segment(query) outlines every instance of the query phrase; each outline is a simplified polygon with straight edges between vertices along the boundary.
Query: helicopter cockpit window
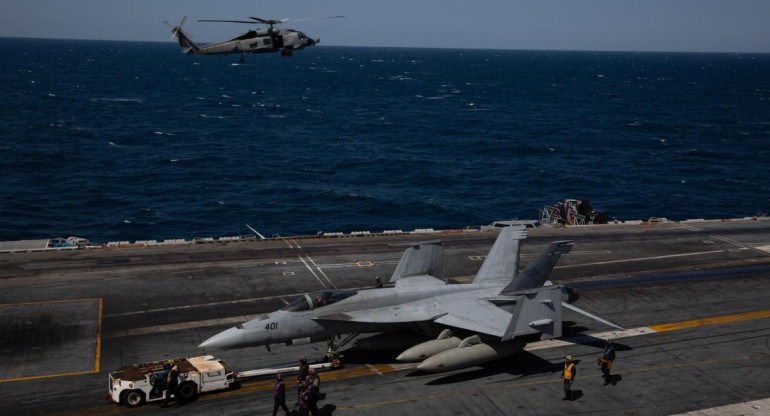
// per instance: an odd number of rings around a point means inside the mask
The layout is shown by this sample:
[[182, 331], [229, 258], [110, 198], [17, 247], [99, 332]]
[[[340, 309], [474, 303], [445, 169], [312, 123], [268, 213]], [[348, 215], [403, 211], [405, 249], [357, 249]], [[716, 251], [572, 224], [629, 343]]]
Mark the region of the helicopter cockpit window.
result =
[[265, 38], [263, 41], [263, 45], [270, 45], [271, 43], [271, 42], [270, 38]]
[[356, 294], [356, 291], [340, 290], [322, 290], [308, 293], [290, 303], [290, 304], [286, 306], [281, 310], [288, 311], [301, 311], [318, 308], [333, 304]]

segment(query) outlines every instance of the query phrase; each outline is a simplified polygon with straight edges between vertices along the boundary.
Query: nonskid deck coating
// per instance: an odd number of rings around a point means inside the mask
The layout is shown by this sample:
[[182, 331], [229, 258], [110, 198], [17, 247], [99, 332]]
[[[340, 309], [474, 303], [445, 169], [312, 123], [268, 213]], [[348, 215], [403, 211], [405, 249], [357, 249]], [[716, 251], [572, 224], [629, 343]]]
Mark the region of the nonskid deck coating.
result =
[[[171, 357], [201, 355], [195, 346], [202, 339], [230, 325], [230, 318], [261, 313], [281, 306], [281, 299], [327, 284], [343, 288], [370, 286], [374, 275], [389, 276], [403, 249], [388, 245], [400, 239], [432, 239], [425, 236], [391, 238], [371, 237], [340, 240], [309, 240], [293, 246], [282, 242], [195, 246], [169, 249], [142, 248], [10, 255], [0, 262], [0, 275], [13, 277], [0, 279], [0, 299], [40, 301], [46, 298], [104, 296], [104, 331], [116, 335], [104, 341], [100, 374], [66, 377], [67, 383], [77, 385], [77, 393], [62, 387], [61, 378], [0, 384], [0, 399], [18, 413], [87, 412], [124, 413], [127, 409], [102, 403], [96, 398], [106, 393], [106, 373], [123, 365]], [[349, 370], [362, 373], [350, 379], [324, 380], [326, 414], [441, 414], [447, 406], [464, 414], [509, 414], [500, 409], [514, 409], [517, 414], [563, 413], [581, 410], [599, 414], [618, 414], [617, 402], [627, 402], [633, 414], [662, 415], [762, 398], [756, 388], [767, 381], [758, 376], [767, 365], [767, 346], [753, 340], [768, 336], [764, 318], [638, 336], [619, 352], [618, 369], [624, 378], [608, 391], [590, 367], [597, 350], [591, 346], [559, 346], [533, 352], [513, 363], [436, 375], [414, 375], [408, 369], [387, 373], [387, 356], [371, 356], [371, 362], [350, 351]], [[747, 317], [768, 294], [764, 291], [770, 255], [754, 248], [770, 244], [767, 221], [624, 227], [613, 226], [531, 231], [523, 246], [523, 264], [549, 240], [576, 239], [576, 253], [566, 256], [553, 273], [556, 283], [623, 281], [631, 285], [600, 284], [584, 289], [578, 306], [628, 327], [685, 321], [726, 315]], [[474, 273], [497, 233], [445, 235], [447, 275], [454, 282], [464, 282]], [[267, 413], [273, 404], [268, 392], [244, 394], [237, 392], [206, 396], [184, 408], [199, 414]], [[301, 353], [316, 357], [324, 348], [276, 346], [271, 353], [261, 349], [214, 352], [238, 371], [293, 361]], [[574, 403], [558, 401], [560, 386], [556, 370], [567, 351], [582, 360], [578, 384], [584, 395]], [[577, 319], [565, 322], [565, 334], [602, 333], [602, 326]], [[670, 394], [656, 388], [657, 399], [636, 392], [641, 383], [678, 392], [676, 401], [667, 399]], [[696, 272], [696, 279], [633, 279], [628, 276], [661, 276]], [[688, 380], [690, 371], [706, 371], [716, 382]], [[187, 327], [183, 324], [222, 318], [222, 326]], [[156, 327], [158, 323], [170, 325], [169, 329], [129, 335], [130, 331]], [[726, 278], [717, 271], [725, 268], [744, 271]], [[708, 391], [705, 399], [691, 393], [697, 385]], [[42, 398], [30, 394], [42, 387], [50, 391]], [[725, 385], [740, 386], [740, 395], [731, 388], [725, 391]], [[139, 412], [160, 411], [154, 406], [147, 406]], [[372, 266], [364, 268], [353, 265], [371, 261]], [[600, 398], [608, 394], [615, 401], [607, 402]], [[737, 346], [747, 354], [733, 354]], [[743, 373], [754, 367], [751, 378]], [[718, 272], [699, 274], [698, 269]], [[535, 400], [539, 407], [524, 404]]]

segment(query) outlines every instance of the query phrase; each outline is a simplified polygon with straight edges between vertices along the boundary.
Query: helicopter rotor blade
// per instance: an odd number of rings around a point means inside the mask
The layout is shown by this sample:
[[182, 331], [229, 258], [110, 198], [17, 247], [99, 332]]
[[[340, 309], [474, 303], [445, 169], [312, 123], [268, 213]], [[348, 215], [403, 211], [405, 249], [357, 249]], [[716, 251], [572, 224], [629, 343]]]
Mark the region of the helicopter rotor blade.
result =
[[187, 18], [186, 14], [181, 20], [180, 24], [179, 25], [180, 29], [183, 26], [187, 19]]
[[260, 23], [269, 25], [273, 25], [281, 23], [289, 19], [264, 19], [257, 17], [248, 17]]
[[176, 36], [177, 32], [179, 29], [168, 22], [169, 21], [164, 20], [163, 23], [170, 27], [172, 30], [171, 32], [172, 34], [169, 41], [173, 41]]
[[320, 20], [336, 18], [343, 18], [346, 16], [342, 15], [337, 15], [339, 16], [316, 17], [312, 18], [296, 19], [291, 20], [289, 21], [295, 22], [299, 22], [316, 20]]
[[262, 22], [247, 21], [231, 20], [207, 19], [201, 19], [203, 20], [198, 20], [198, 22], [216, 22], [235, 23], [254, 24], [258, 24]]
[[232, 23], [255, 24], [263, 24], [271, 26], [287, 22], [299, 22], [315, 20], [319, 20], [337, 18], [342, 18], [346, 16], [341, 15], [336, 16], [318, 17], [311, 18], [299, 19], [282, 18], [284, 19], [265, 19], [257, 17], [249, 17], [252, 21], [238, 20], [212, 19], [203, 19], [197, 21], [199, 22], [217, 22]]

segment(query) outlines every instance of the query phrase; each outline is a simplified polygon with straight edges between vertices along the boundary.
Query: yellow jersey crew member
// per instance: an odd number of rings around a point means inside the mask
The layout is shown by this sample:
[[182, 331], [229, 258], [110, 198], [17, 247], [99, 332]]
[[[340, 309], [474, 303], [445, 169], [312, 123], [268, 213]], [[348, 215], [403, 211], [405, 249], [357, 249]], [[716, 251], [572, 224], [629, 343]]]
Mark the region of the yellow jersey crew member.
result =
[[[161, 407], [168, 407], [168, 403], [172, 394], [176, 397], [178, 385], [179, 375], [179, 369], [178, 367], [173, 359], [169, 359], [167, 363], [170, 367], [169, 371], [166, 377], [166, 388], [165, 397]], [[178, 398], [176, 402], [179, 402]]]
[[564, 397], [563, 400], [572, 400], [572, 392], [571, 388], [577, 372], [575, 364], [572, 360], [572, 356], [567, 356], [566, 359], [562, 376], [563, 380]]

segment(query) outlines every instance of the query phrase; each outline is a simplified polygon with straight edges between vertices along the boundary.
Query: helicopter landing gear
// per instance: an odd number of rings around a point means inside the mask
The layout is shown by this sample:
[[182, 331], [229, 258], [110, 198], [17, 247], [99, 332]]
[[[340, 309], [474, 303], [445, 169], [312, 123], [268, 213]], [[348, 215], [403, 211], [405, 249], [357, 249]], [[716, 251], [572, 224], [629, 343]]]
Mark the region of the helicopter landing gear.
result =
[[245, 54], [243, 53], [241, 53], [241, 56], [239, 62], [241, 65], [245, 64]]

